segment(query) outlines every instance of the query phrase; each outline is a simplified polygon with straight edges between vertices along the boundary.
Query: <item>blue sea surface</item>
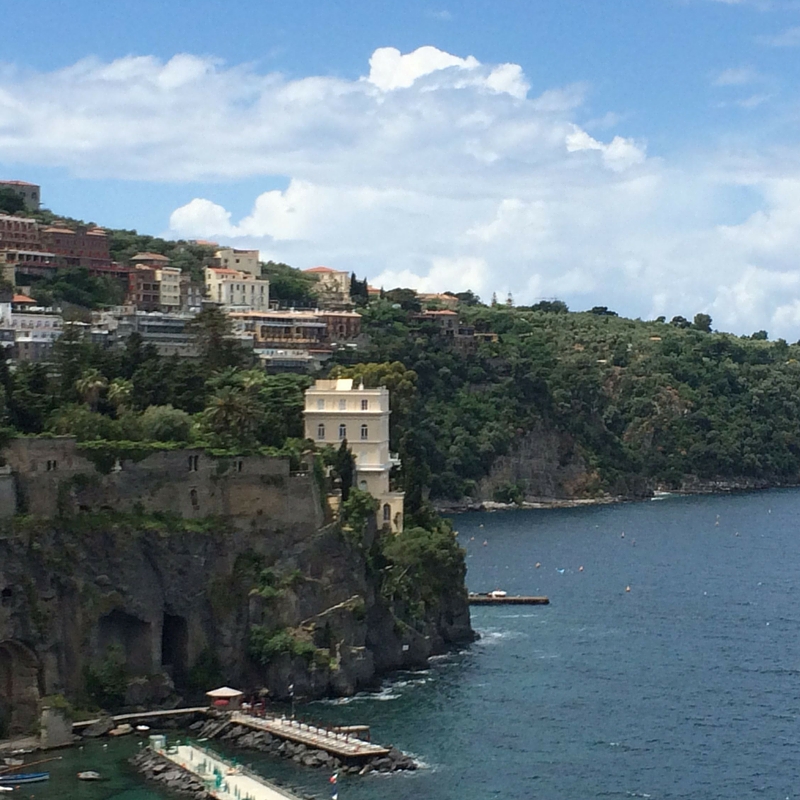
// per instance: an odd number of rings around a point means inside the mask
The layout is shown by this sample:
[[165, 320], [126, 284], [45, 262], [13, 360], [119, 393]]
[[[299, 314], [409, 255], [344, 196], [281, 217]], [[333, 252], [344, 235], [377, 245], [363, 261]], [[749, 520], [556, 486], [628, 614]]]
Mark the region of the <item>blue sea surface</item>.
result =
[[[800, 797], [800, 606], [800, 491], [787, 490], [721, 497], [675, 497], [652, 502], [571, 509], [459, 515], [454, 520], [467, 555], [470, 590], [549, 595], [551, 606], [473, 607], [473, 624], [482, 636], [478, 643], [435, 660], [429, 670], [395, 676], [377, 693], [311, 704], [297, 709], [307, 719], [371, 724], [374, 741], [390, 743], [416, 755], [425, 766], [414, 774], [340, 778], [339, 800], [452, 800], [547, 798], [553, 800], [626, 797], [727, 799]], [[80, 793], [60, 782], [30, 792], [40, 799], [147, 800], [159, 796], [141, 788], [135, 777], [120, 773], [105, 793], [100, 786]], [[242, 756], [264, 774], [321, 797], [329, 796], [328, 776], [254, 753]]]

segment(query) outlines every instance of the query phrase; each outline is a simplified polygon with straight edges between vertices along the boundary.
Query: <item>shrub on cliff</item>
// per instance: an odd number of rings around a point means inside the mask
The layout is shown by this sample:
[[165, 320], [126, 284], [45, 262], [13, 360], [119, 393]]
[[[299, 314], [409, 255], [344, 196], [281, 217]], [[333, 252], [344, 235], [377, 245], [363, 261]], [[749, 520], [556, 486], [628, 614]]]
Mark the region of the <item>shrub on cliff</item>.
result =
[[124, 702], [127, 686], [128, 678], [125, 660], [125, 653], [121, 645], [115, 644], [109, 646], [103, 659], [99, 664], [93, 667], [87, 667], [85, 671], [85, 687], [90, 699], [101, 708], [109, 710], [120, 707]]
[[271, 629], [258, 625], [253, 625], [250, 630], [248, 641], [248, 655], [257, 662], [263, 665], [267, 665], [274, 659], [283, 654], [305, 658], [310, 660], [314, 657], [316, 650], [313, 643], [297, 637], [293, 632], [285, 628], [279, 629]]
[[163, 406], [149, 406], [142, 415], [141, 420], [142, 432], [146, 440], [159, 441], [189, 442], [191, 438], [192, 420], [189, 414], [170, 405]]
[[382, 540], [382, 554], [387, 563], [383, 570], [382, 594], [390, 601], [400, 601], [412, 605], [421, 601], [431, 608], [449, 593], [463, 591], [466, 570], [463, 551], [458, 545], [450, 523], [440, 519], [429, 527], [411, 526], [398, 534], [384, 533]]

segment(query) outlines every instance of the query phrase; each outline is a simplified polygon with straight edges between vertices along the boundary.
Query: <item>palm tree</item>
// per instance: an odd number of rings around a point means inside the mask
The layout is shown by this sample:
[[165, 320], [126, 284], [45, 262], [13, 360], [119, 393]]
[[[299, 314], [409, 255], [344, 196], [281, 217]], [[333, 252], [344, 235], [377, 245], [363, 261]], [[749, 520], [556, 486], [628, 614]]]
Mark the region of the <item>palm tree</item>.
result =
[[251, 441], [259, 423], [261, 411], [258, 405], [251, 396], [240, 388], [227, 386], [217, 391], [211, 398], [203, 414], [204, 425], [209, 432], [223, 441], [233, 444], [246, 445]]
[[118, 414], [125, 410], [129, 407], [133, 388], [132, 381], [121, 378], [115, 378], [108, 387], [108, 399], [114, 406]]
[[77, 392], [92, 411], [96, 410], [97, 403], [102, 390], [108, 386], [108, 381], [97, 368], [89, 368], [83, 372], [75, 384]]

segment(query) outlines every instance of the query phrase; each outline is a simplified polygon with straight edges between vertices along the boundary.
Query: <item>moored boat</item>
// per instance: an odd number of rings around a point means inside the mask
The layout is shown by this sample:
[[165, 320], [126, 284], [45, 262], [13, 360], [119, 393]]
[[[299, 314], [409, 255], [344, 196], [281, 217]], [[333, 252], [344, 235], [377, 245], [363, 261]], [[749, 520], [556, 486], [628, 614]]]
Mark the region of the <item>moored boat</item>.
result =
[[49, 780], [50, 772], [38, 772], [36, 773], [28, 773], [0, 775], [0, 786], [15, 786], [25, 784], [41, 782]]
[[92, 770], [88, 770], [77, 773], [78, 780], [89, 781], [97, 781], [101, 780], [101, 775], [97, 772]]

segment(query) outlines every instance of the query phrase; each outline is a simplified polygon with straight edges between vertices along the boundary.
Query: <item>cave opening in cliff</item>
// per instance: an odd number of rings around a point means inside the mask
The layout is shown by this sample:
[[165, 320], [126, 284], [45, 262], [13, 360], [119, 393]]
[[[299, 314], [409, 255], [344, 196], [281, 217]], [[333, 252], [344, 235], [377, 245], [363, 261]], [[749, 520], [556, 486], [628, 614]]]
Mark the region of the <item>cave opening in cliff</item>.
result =
[[132, 675], [146, 675], [153, 671], [153, 656], [152, 629], [149, 623], [118, 609], [115, 609], [100, 619], [98, 629], [98, 639], [99, 651], [101, 655], [106, 654], [111, 646], [120, 646], [125, 654], [125, 663], [127, 671]]
[[188, 676], [188, 626], [187, 621], [184, 617], [165, 613], [163, 618], [162, 635], [162, 669], [170, 674], [176, 687], [184, 687]]
[[0, 642], [0, 738], [32, 732], [38, 723], [38, 707], [40, 696], [40, 670], [38, 660], [32, 651], [20, 642], [9, 640]]

